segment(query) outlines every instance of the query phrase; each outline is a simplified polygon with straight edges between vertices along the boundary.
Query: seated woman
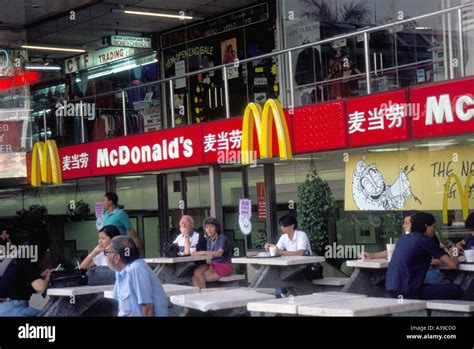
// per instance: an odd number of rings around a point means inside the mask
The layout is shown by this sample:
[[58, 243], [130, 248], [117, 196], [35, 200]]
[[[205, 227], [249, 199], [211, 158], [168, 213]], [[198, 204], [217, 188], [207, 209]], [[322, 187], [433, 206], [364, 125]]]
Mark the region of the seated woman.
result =
[[410, 234], [405, 235], [399, 240], [395, 249], [388, 267], [385, 286], [389, 294], [395, 298], [401, 296], [405, 298], [418, 299], [453, 299], [460, 298], [462, 291], [458, 284], [424, 284], [424, 280], [433, 258], [438, 260], [452, 269], [456, 269], [458, 265], [458, 260], [454, 257], [449, 257], [445, 250], [443, 250], [433, 238], [435, 231], [435, 219], [433, 215], [419, 211], [411, 216], [411, 230]]
[[221, 277], [230, 276], [232, 272], [231, 256], [232, 252], [230, 241], [225, 235], [221, 233], [220, 223], [216, 218], [210, 217], [203, 221], [203, 226], [208, 238], [207, 245], [207, 251], [197, 251], [192, 253], [193, 256], [207, 256], [212, 257], [210, 265], [206, 264], [201, 265], [195, 269], [192, 279], [194, 286], [201, 288], [206, 288], [206, 282], [214, 282], [220, 279]]
[[43, 293], [49, 285], [51, 269], [47, 269], [41, 274], [39, 265], [47, 249], [47, 233], [38, 231], [30, 235], [22, 248], [29, 248], [29, 259], [21, 255], [11, 261], [6, 269], [0, 281], [0, 299], [4, 299], [0, 304], [0, 316], [36, 316], [39, 312], [39, 310], [29, 307], [29, 300], [34, 292]]
[[109, 245], [111, 239], [116, 236], [120, 235], [118, 228], [112, 225], [107, 225], [100, 230], [98, 234], [98, 244], [86, 258], [85, 258], [80, 265], [80, 269], [87, 269], [93, 266], [108, 266], [106, 257], [104, 253], [105, 248]]

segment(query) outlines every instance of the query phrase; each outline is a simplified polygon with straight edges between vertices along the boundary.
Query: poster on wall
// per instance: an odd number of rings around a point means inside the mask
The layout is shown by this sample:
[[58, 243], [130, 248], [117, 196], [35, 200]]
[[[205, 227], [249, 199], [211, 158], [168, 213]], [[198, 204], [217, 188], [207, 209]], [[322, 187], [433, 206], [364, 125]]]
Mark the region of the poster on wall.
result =
[[[178, 60], [175, 64], [175, 76], [177, 77], [185, 75], [186, 71], [185, 65], [185, 61], [183, 60], [179, 61]], [[186, 79], [184, 78], [180, 79], [175, 80], [175, 88], [178, 89], [185, 88], [186, 86]]]
[[[221, 45], [222, 64], [226, 64], [234, 62], [238, 59], [237, 50], [237, 38], [231, 38], [233, 39], [222, 41]], [[227, 67], [227, 78], [230, 79], [239, 78], [239, 72], [238, 67]]]
[[474, 208], [474, 184], [470, 181], [474, 173], [474, 165], [473, 148], [467, 146], [438, 150], [413, 150], [379, 154], [358, 154], [351, 155], [345, 170], [345, 211], [352, 211], [432, 210], [443, 210], [443, 221], [447, 224], [447, 210], [462, 210], [465, 220], [468, 210]]

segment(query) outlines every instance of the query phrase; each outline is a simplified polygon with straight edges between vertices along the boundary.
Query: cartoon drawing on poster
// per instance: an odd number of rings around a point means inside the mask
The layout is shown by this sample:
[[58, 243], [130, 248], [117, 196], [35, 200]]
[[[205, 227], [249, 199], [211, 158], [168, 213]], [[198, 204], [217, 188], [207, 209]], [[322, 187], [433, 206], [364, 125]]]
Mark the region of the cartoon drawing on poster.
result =
[[397, 180], [391, 185], [387, 183], [382, 174], [377, 168], [376, 164], [371, 164], [367, 166], [365, 162], [365, 156], [358, 161], [352, 177], [352, 195], [355, 203], [359, 210], [379, 210], [386, 211], [400, 209], [404, 208], [406, 200], [412, 197], [419, 202], [418, 198], [415, 197], [412, 191], [408, 174], [414, 170], [414, 164], [409, 170], [408, 166], [400, 170]]

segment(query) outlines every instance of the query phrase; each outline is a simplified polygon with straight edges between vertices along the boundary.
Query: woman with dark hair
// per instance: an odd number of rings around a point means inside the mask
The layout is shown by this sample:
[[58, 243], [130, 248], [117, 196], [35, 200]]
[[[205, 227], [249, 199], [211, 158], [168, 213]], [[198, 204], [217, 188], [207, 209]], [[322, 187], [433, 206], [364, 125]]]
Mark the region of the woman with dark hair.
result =
[[471, 212], [465, 222], [465, 226], [466, 228], [469, 232], [463, 239], [456, 244], [456, 247], [461, 250], [465, 249], [469, 250], [474, 247], [474, 212]]
[[0, 280], [0, 316], [36, 316], [40, 310], [29, 307], [29, 299], [34, 292], [43, 293], [47, 288], [49, 284], [51, 270], [40, 271], [40, 263], [48, 248], [48, 237], [46, 231], [39, 231], [31, 233], [27, 241], [18, 249], [16, 258], [12, 259]]
[[462, 291], [458, 284], [424, 284], [425, 277], [427, 273], [433, 258], [438, 260], [452, 269], [456, 269], [458, 265], [458, 260], [454, 257], [450, 257], [439, 245], [434, 238], [436, 221], [433, 215], [423, 212], [417, 212], [411, 216], [411, 230], [410, 234], [404, 235], [398, 242], [388, 267], [385, 286], [389, 294], [395, 298], [402, 296], [405, 298], [420, 299], [455, 299], [461, 297]]
[[100, 230], [98, 234], [98, 244], [86, 258], [82, 262], [80, 265], [80, 269], [86, 269], [93, 266], [107, 266], [107, 260], [105, 255], [103, 252], [110, 242], [113, 237], [120, 235], [118, 228], [112, 225], [107, 225]]
[[204, 220], [203, 226], [208, 238], [207, 243], [207, 251], [197, 251], [192, 253], [193, 256], [205, 256], [212, 257], [211, 264], [203, 264], [196, 268], [192, 277], [193, 285], [200, 288], [206, 288], [206, 282], [213, 282], [218, 281], [221, 277], [230, 276], [232, 272], [231, 256], [232, 252], [230, 241], [225, 235], [221, 233], [221, 229], [219, 221], [216, 218], [210, 217]]

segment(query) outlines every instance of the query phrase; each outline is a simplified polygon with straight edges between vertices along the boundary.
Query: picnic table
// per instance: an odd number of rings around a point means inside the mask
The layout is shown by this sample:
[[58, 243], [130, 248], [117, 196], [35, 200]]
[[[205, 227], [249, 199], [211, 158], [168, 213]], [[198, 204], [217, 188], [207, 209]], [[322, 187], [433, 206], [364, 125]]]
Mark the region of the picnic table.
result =
[[143, 260], [148, 264], [155, 264], [154, 272], [159, 278], [162, 284], [183, 284], [192, 285], [192, 274], [195, 267], [195, 262], [202, 261], [210, 262], [211, 258], [206, 256], [188, 256], [184, 257], [175, 257], [167, 258], [169, 257], [148, 258]]
[[377, 297], [382, 297], [386, 296], [385, 283], [386, 274], [389, 262], [386, 258], [380, 259], [368, 259], [350, 260], [346, 262], [348, 267], [354, 267], [355, 269], [350, 278], [342, 290], [344, 292], [354, 293]]
[[117, 313], [117, 305], [112, 301], [103, 298], [104, 292], [113, 290], [114, 285], [100, 285], [98, 286], [84, 286], [57, 288], [51, 288], [47, 290], [47, 294], [50, 298], [38, 316], [65, 316], [69, 317], [86, 316], [115, 316]]
[[294, 256], [264, 257], [252, 256], [254, 257], [248, 257], [232, 258], [232, 264], [250, 264], [258, 269], [254, 279], [249, 284], [249, 288], [286, 288], [291, 289], [292, 293], [298, 295], [311, 294], [317, 287], [303, 275], [303, 271], [308, 265], [320, 262], [324, 262], [326, 258], [319, 256]]
[[406, 314], [412, 312], [418, 312], [420, 311], [426, 314], [426, 301], [404, 299], [401, 303], [398, 299], [396, 299], [369, 297], [364, 297], [362, 298], [357, 298], [342, 300], [335, 302], [321, 303], [317, 304], [303, 305], [298, 307], [298, 314], [306, 316], [342, 316], [349, 317], [372, 316], [379, 316], [390, 315], [400, 313]]
[[[179, 295], [188, 294], [199, 293], [200, 289], [197, 287], [181, 285], [169, 284], [162, 284], [163, 288], [167, 297], [168, 298], [174, 295]], [[113, 288], [104, 292], [104, 297], [106, 298], [113, 299]]]
[[201, 315], [204, 313], [209, 316], [215, 315], [218, 316], [241, 316], [247, 314], [247, 305], [249, 302], [266, 300], [275, 298], [275, 296], [263, 293], [260, 293], [248, 288], [237, 288], [224, 290], [215, 289], [200, 293], [170, 296], [170, 302], [176, 306], [182, 308], [186, 311], [181, 313], [181, 315]]
[[248, 303], [247, 307], [248, 311], [252, 312], [270, 314], [275, 314], [298, 315], [298, 308], [301, 306], [315, 304], [321, 304], [351, 299], [358, 299], [366, 297], [365, 295], [347, 293], [343, 292], [320, 292], [308, 295], [280, 298]]

